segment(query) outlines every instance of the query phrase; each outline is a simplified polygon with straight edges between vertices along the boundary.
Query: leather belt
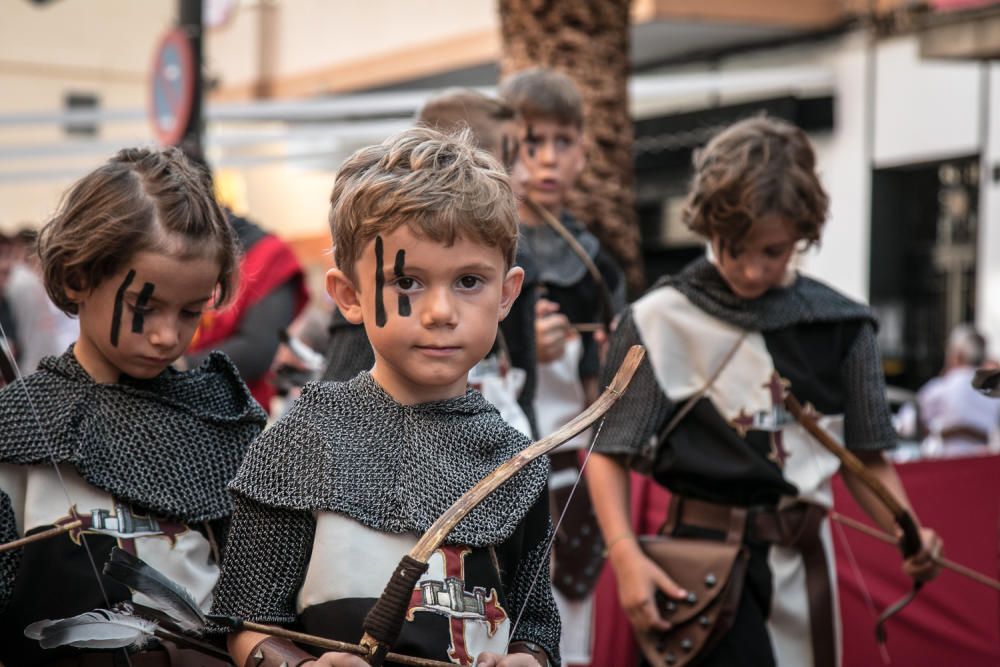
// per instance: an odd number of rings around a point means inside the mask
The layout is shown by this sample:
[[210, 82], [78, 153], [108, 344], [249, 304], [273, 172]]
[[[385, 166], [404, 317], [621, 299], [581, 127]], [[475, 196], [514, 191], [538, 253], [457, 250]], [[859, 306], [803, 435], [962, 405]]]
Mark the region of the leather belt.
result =
[[[823, 506], [800, 501], [782, 510], [750, 508], [745, 537], [797, 550], [802, 556], [805, 568], [807, 594], [809, 599], [810, 629], [815, 667], [836, 667], [836, 650], [833, 619], [833, 600], [826, 554], [819, 531], [827, 512]], [[672, 535], [678, 525], [694, 527], [725, 533], [731, 529], [733, 513], [747, 511], [747, 508], [708, 502], [688, 497], [673, 495], [671, 499], [667, 520], [661, 532]]]

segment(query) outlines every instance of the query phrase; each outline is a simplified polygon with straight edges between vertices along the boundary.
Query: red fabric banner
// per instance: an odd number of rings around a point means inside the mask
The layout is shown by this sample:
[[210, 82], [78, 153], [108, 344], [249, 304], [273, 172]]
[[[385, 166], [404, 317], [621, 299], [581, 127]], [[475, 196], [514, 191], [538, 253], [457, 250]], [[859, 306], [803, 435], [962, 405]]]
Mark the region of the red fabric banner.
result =
[[[887, 624], [887, 653], [892, 664], [913, 667], [952, 665], [992, 667], [1000, 663], [1000, 593], [946, 570], [938, 578], [925, 586], [914, 601]], [[896, 466], [919, 521], [933, 528], [943, 537], [946, 557], [995, 578], [1000, 570], [1000, 456], [917, 462]], [[836, 556], [843, 636], [843, 667], [886, 665], [873, 637], [877, 613], [908, 592], [910, 583], [901, 570], [899, 552], [893, 547], [834, 522], [832, 526]], [[606, 566], [597, 588], [593, 667], [635, 665], [638, 656], [628, 623], [618, 605], [613, 572]], [[637, 532], [654, 533], [664, 519], [670, 493], [645, 478], [633, 475], [632, 509]], [[856, 504], [839, 477], [834, 480], [835, 508], [839, 513], [873, 524]], [[875, 608], [873, 612], [866, 599], [866, 587]]]

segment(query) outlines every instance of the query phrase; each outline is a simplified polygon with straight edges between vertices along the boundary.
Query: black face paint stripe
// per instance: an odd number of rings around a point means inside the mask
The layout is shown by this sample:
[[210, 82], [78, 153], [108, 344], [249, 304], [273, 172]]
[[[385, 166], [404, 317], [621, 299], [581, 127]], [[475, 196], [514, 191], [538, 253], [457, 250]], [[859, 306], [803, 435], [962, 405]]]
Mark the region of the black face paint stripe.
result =
[[129, 287], [135, 276], [135, 269], [130, 269], [117, 290], [114, 305], [110, 336], [110, 343], [117, 348], [119, 339], [120, 324], [122, 315], [124, 296], [128, 287]]
[[380, 236], [377, 236], [375, 240], [375, 255], [376, 259], [375, 282], [375, 311], [376, 325], [379, 327], [384, 327], [387, 320], [386, 312], [384, 306], [383, 290], [385, 281], [384, 277], [383, 254], [383, 242]]
[[534, 133], [532, 125], [528, 123], [526, 130], [526, 135], [525, 137], [527, 145], [527, 154], [529, 158], [534, 159], [536, 155], [536, 151], [538, 138]]
[[154, 284], [148, 282], [143, 284], [136, 301], [131, 328], [132, 333], [142, 333], [144, 326], [144, 315], [143, 310], [147, 305], [153, 293], [155, 288]]
[[[405, 277], [405, 250], [401, 249], [396, 252], [394, 267], [394, 275], [398, 278]], [[398, 297], [398, 314], [403, 317], [407, 317], [411, 315], [411, 305], [408, 295], [400, 294]]]

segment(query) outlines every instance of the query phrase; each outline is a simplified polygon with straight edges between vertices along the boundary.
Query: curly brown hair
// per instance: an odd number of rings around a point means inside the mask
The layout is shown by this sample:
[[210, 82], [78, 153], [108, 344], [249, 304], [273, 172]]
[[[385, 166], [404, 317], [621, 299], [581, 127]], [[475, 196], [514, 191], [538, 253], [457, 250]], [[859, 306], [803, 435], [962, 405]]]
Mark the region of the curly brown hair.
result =
[[160, 150], [130, 148], [122, 150], [104, 164], [79, 180], [67, 191], [56, 213], [40, 232], [38, 246], [46, 289], [53, 302], [67, 314], [76, 314], [78, 309], [66, 290], [83, 291], [95, 288], [105, 279], [121, 270], [135, 254], [144, 251], [163, 252], [183, 259], [214, 254], [220, 267], [214, 305], [219, 306], [231, 297], [236, 287], [239, 253], [235, 233], [215, 199], [208, 178], [176, 148]]
[[471, 132], [467, 129], [450, 136], [429, 128], [415, 127], [388, 138], [381, 144], [361, 149], [353, 154], [338, 171], [332, 193], [329, 220], [334, 246], [335, 263], [351, 280], [355, 280], [354, 265], [367, 245], [379, 235], [390, 233], [405, 223], [415, 234], [449, 246], [459, 237], [499, 249], [509, 268], [515, 260], [518, 232], [517, 208], [507, 174], [496, 158], [475, 146]]
[[755, 221], [769, 215], [779, 215], [793, 224], [799, 239], [807, 241], [807, 247], [818, 242], [828, 213], [829, 199], [816, 173], [816, 157], [809, 139], [801, 129], [785, 121], [764, 116], [759, 116], [740, 121], [721, 131], [694, 155], [694, 176], [682, 215], [684, 223], [694, 232], [708, 239], [716, 239], [731, 252], [738, 251], [741, 242]]

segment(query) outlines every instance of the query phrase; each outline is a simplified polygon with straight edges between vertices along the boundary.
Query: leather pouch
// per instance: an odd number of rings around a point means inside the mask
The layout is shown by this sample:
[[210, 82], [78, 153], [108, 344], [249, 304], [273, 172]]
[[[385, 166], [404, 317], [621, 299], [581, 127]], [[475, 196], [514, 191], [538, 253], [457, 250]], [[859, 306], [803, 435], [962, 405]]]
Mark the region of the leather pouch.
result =
[[643, 552], [690, 594], [686, 600], [672, 600], [658, 592], [656, 600], [660, 615], [673, 625], [667, 632], [637, 633], [637, 641], [647, 660], [655, 667], [680, 667], [698, 664], [698, 657], [707, 653], [732, 626], [739, 604], [746, 572], [748, 553], [740, 542], [658, 536], [644, 536], [638, 541]]
[[[582, 600], [591, 594], [601, 573], [604, 562], [604, 544], [586, 485], [586, 479], [579, 477], [578, 455], [576, 450], [550, 455], [553, 471], [567, 470], [574, 472], [573, 477], [579, 479], [575, 492], [569, 499], [574, 487], [568, 485], [554, 489], [550, 488], [550, 507], [553, 525], [560, 525], [553, 544], [554, 558], [552, 569], [553, 586], [568, 600]], [[561, 523], [558, 518], [563, 515]]]

